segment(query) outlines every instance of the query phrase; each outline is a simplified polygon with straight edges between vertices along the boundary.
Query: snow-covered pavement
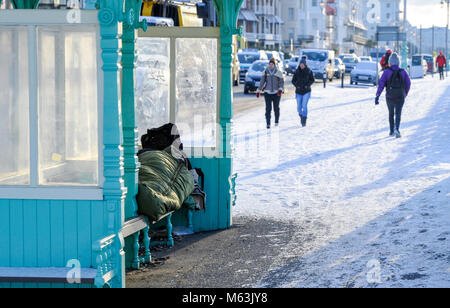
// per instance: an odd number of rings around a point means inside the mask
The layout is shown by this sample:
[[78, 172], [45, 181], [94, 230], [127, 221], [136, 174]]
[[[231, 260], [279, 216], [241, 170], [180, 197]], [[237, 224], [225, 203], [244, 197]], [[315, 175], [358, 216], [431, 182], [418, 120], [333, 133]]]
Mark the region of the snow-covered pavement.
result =
[[235, 117], [235, 151], [234, 170], [238, 173], [237, 186], [237, 205], [233, 210], [234, 216], [265, 218], [289, 222], [296, 226], [295, 234], [287, 245], [279, 246], [280, 254], [259, 286], [284, 287], [450, 287], [450, 81], [440, 82], [436, 76], [420, 80], [413, 80], [410, 94], [405, 104], [401, 129], [403, 139], [389, 138], [388, 111], [383, 96], [378, 107], [374, 105], [375, 88], [354, 86], [341, 89], [335, 82], [326, 88], [314, 87], [309, 107], [308, 127], [301, 128], [294, 97], [282, 100], [280, 127], [267, 131], [265, 127], [263, 98], [260, 108], [247, 111]]

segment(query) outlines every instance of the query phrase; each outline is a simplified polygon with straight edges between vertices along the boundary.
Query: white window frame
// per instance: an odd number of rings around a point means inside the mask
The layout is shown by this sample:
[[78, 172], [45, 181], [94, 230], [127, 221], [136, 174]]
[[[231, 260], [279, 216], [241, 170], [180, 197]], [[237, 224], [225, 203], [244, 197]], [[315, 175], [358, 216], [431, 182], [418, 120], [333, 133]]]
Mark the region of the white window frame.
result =
[[[176, 40], [180, 38], [183, 39], [188, 38], [211, 39], [217, 39], [217, 85], [216, 108], [216, 125], [220, 125], [220, 112], [221, 94], [222, 74], [220, 54], [221, 50], [220, 39], [220, 29], [213, 27], [199, 27], [195, 28], [187, 27], [176, 27], [170, 28], [162, 27], [155, 27], [150, 31], [144, 32], [141, 30], [138, 31], [138, 38], [170, 38], [170, 73], [169, 114], [169, 119], [171, 123], [176, 123], [176, 80], [177, 76], [176, 63]], [[216, 141], [214, 147], [195, 147], [185, 146], [184, 152], [191, 154], [197, 159], [201, 152], [203, 156], [206, 150], [209, 158], [219, 157], [222, 137], [219, 131], [216, 131]], [[181, 140], [184, 138], [181, 135]]]
[[99, 11], [93, 10], [0, 10], [0, 26], [14, 26], [27, 27], [28, 31], [29, 89], [29, 131], [30, 153], [29, 169], [30, 185], [0, 185], [0, 199], [29, 199], [52, 200], [103, 200], [103, 185], [104, 181], [103, 170], [103, 89], [104, 85], [102, 67], [101, 49], [97, 48], [97, 88], [98, 136], [98, 184], [90, 186], [76, 185], [38, 185], [38, 116], [38, 96], [37, 47], [37, 27], [48, 26], [69, 26], [73, 24], [73, 13], [77, 14], [76, 25], [96, 26], [97, 46], [100, 46], [100, 31], [97, 15]]

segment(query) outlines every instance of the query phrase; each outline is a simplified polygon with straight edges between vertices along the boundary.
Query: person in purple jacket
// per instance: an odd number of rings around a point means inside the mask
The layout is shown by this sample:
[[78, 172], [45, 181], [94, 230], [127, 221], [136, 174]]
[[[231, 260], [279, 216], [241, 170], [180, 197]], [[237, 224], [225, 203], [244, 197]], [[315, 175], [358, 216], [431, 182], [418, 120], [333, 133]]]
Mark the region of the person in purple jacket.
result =
[[386, 89], [386, 99], [389, 112], [390, 136], [395, 136], [400, 139], [401, 135], [399, 131], [403, 106], [411, 86], [411, 81], [407, 72], [399, 67], [400, 61], [399, 57], [397, 53], [393, 53], [389, 60], [389, 68], [385, 70], [379, 81], [377, 94], [376, 95], [375, 104], [379, 105], [379, 98], [385, 87]]

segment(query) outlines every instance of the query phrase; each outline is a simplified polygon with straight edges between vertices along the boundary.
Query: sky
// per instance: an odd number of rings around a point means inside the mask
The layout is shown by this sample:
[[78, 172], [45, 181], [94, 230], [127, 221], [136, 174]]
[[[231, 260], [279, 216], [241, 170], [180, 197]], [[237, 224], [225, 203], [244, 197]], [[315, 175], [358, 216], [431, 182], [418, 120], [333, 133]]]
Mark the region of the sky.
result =
[[[442, 9], [440, 4], [441, 0], [407, 0], [407, 18], [412, 25], [419, 27], [421, 25], [425, 28], [434, 26], [445, 27], [447, 20], [447, 10], [446, 5]], [[403, 0], [402, 1], [402, 8], [403, 6]]]

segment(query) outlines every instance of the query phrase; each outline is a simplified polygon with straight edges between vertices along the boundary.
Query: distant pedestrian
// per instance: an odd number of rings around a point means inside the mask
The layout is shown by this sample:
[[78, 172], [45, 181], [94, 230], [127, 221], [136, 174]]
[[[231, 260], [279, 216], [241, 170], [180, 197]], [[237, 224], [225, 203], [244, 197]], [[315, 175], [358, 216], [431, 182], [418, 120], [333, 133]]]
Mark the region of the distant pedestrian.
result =
[[448, 66], [447, 65], [447, 60], [445, 56], [444, 56], [442, 51], [441, 51], [439, 56], [436, 59], [436, 64], [437, 64], [440, 76], [440, 80], [444, 80], [445, 79], [444, 74], [444, 67]]
[[392, 53], [392, 50], [388, 49], [385, 54], [382, 58], [380, 62], [383, 71], [384, 70], [388, 68], [389, 68], [389, 60]]
[[306, 125], [308, 114], [308, 103], [311, 97], [311, 87], [315, 81], [313, 72], [308, 68], [307, 64], [306, 59], [302, 58], [300, 62], [299, 66], [293, 76], [292, 82], [296, 89], [297, 110], [301, 120], [302, 127], [305, 127]]
[[271, 125], [271, 121], [272, 105], [274, 110], [275, 118], [275, 126], [279, 126], [280, 112], [280, 103], [282, 94], [284, 90], [284, 77], [282, 72], [276, 67], [276, 61], [273, 57], [269, 62], [269, 66], [265, 70], [262, 76], [261, 82], [256, 95], [259, 98], [261, 92], [265, 92], [266, 113], [265, 114], [266, 119], [267, 129], [270, 129]]
[[376, 95], [375, 104], [379, 105], [379, 98], [385, 87], [386, 89], [386, 99], [389, 112], [390, 136], [394, 136], [397, 138], [401, 138], [400, 130], [401, 115], [405, 100], [410, 90], [411, 85], [411, 81], [407, 72], [399, 67], [400, 63], [399, 56], [394, 52], [390, 57], [389, 64], [389, 68], [385, 70], [379, 81], [378, 91]]

